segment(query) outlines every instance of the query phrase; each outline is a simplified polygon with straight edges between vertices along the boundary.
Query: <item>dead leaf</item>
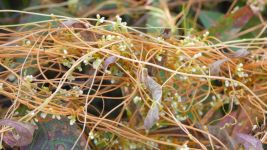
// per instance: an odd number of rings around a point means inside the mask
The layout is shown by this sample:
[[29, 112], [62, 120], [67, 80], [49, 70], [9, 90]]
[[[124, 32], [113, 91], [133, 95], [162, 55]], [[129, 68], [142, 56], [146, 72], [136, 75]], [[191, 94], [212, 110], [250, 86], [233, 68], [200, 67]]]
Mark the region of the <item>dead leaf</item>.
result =
[[61, 27], [65, 27], [65, 26], [69, 27], [80, 28], [86, 28], [86, 27], [83, 23], [76, 21], [78, 20], [68, 19], [70, 20], [63, 21], [60, 26]]
[[253, 136], [246, 134], [241, 133], [237, 133], [235, 136], [236, 141], [244, 146], [245, 150], [263, 150], [263, 146], [260, 140], [256, 138]]
[[209, 66], [211, 75], [219, 75], [219, 73], [221, 70], [221, 68], [220, 68], [223, 63], [230, 60], [228, 59], [230, 58], [223, 58], [225, 59], [218, 60], [214, 62]]
[[228, 57], [235, 58], [239, 58], [244, 57], [250, 54], [250, 52], [246, 49], [242, 48], [244, 49], [240, 49], [235, 52], [231, 55]]
[[143, 82], [150, 92], [152, 96], [153, 102], [153, 103], [144, 121], [144, 125], [145, 129], [149, 130], [158, 120], [159, 118], [159, 106], [161, 102], [162, 94], [162, 87], [152, 78], [148, 75], [148, 72], [146, 68], [142, 70], [142, 72], [141, 81]]
[[[221, 126], [213, 125], [209, 125], [208, 127], [207, 125], [208, 132], [219, 139], [219, 140], [229, 148], [229, 150], [235, 150], [235, 145], [236, 145], [235, 141], [229, 134], [226, 129], [222, 128], [219, 127]], [[196, 124], [196, 125], [199, 129], [203, 130], [203, 128], [200, 124]], [[208, 136], [206, 134], [202, 134], [207, 138], [208, 140]]]
[[104, 63], [104, 67], [106, 70], [108, 66], [113, 63], [117, 60], [117, 57], [115, 56], [111, 56], [109, 57], [106, 59], [105, 59]]
[[159, 119], [159, 107], [157, 103], [153, 103], [144, 121], [144, 126], [146, 130], [149, 130]]
[[10, 147], [19, 146], [25, 146], [31, 143], [33, 139], [33, 135], [36, 128], [37, 130], [37, 127], [33, 125], [28, 123], [24, 123], [16, 121], [15, 121], [8, 119], [3, 119], [0, 121], [0, 125], [5, 126], [9, 126], [15, 129], [16, 133], [13, 131], [9, 131], [5, 133], [3, 138], [4, 142], [10, 146]]

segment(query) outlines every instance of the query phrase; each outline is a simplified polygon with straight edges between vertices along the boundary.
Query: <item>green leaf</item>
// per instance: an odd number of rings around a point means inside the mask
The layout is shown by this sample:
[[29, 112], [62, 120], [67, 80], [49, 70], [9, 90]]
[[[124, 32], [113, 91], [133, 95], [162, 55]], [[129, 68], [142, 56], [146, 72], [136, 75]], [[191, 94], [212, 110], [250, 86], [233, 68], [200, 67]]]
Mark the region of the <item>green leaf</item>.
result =
[[[77, 139], [80, 133], [81, 132], [79, 127], [77, 124], [71, 125], [69, 123], [69, 119], [65, 118], [67, 117], [62, 117], [61, 120], [53, 119], [54, 120], [49, 119], [49, 121], [41, 121], [37, 123], [39, 129], [35, 131], [33, 141], [30, 145], [23, 147], [24, 149], [31, 150], [36, 150], [36, 149], [40, 150], [44, 150], [51, 149], [51, 150], [56, 149], [71, 149], [73, 145]], [[74, 148], [79, 150], [81, 149], [85, 149], [85, 145], [86, 141], [85, 136], [82, 136], [77, 144]]]
[[216, 24], [216, 23], [223, 15], [222, 13], [213, 11], [203, 11], [205, 10], [201, 11], [199, 18], [201, 22], [204, 26], [205, 28], [209, 28], [214, 25]]
[[[223, 41], [232, 40], [233, 37], [235, 37], [235, 35], [243, 29], [243, 28], [254, 15], [253, 11], [251, 10], [249, 6], [245, 6], [232, 13], [221, 18], [215, 26], [213, 26], [209, 29], [210, 35], [215, 36], [221, 40]], [[237, 36], [236, 38], [238, 38]]]

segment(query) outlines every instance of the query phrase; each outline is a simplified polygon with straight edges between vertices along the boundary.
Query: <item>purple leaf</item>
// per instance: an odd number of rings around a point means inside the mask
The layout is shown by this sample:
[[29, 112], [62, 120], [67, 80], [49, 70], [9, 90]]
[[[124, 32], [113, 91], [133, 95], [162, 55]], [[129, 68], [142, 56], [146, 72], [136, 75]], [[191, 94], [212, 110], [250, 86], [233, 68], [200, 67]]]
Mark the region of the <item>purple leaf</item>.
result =
[[104, 67], [106, 70], [108, 66], [113, 63], [117, 60], [117, 57], [115, 56], [111, 56], [109, 57], [106, 59], [105, 59], [104, 63]]
[[250, 52], [246, 49], [240, 49], [236, 51], [236, 52], [229, 56], [229, 57], [236, 58], [244, 57], [250, 54]]
[[9, 126], [15, 129], [16, 133], [13, 132], [15, 131], [7, 131], [4, 135], [3, 139], [5, 143], [9, 145], [10, 147], [19, 146], [25, 146], [31, 143], [33, 138], [34, 130], [38, 128], [37, 127], [33, 125], [27, 123], [23, 123], [21, 122], [15, 121], [8, 119], [4, 119], [0, 120], [0, 125], [5, 126]]
[[161, 102], [162, 93], [162, 89], [161, 85], [158, 84], [154, 79], [149, 76], [146, 67], [144, 70], [143, 68], [142, 81], [149, 90], [151, 93], [153, 100], [159, 103]]
[[211, 74], [212, 75], [218, 75], [220, 71], [220, 68], [223, 63], [229, 60], [228, 58], [225, 58], [221, 60], [218, 60], [214, 62], [209, 66]]
[[245, 150], [263, 150], [263, 148], [262, 144], [260, 140], [255, 138], [255, 137], [250, 135], [241, 133], [237, 133], [235, 137], [236, 137], [236, 141], [244, 146]]
[[147, 69], [143, 69], [141, 78], [142, 82], [143, 82], [150, 92], [152, 96], [153, 100], [153, 103], [144, 121], [144, 126], [147, 130], [149, 129], [158, 121], [159, 117], [159, 106], [161, 102], [162, 94], [162, 89], [161, 85], [160, 85], [148, 75]]
[[144, 121], [144, 126], [146, 130], [149, 130], [159, 119], [159, 107], [157, 103], [156, 103], [152, 104], [152, 105]]
[[60, 26], [63, 27], [67, 26], [68, 27], [81, 28], [85, 28], [85, 25], [83, 23], [79, 22], [76, 20], [68, 19], [70, 20], [67, 20], [63, 22], [62, 22]]
[[[229, 150], [235, 150], [235, 145], [236, 145], [235, 141], [229, 134], [225, 128], [221, 128], [220, 126], [216, 125], [207, 125], [206, 127], [208, 128], [208, 132], [217, 138], [224, 144], [226, 145], [224, 146], [227, 146]], [[201, 124], [197, 123], [196, 122], [196, 127], [197, 127], [202, 130], [204, 130], [203, 126]], [[207, 134], [203, 134], [205, 138], [209, 139], [209, 136]]]

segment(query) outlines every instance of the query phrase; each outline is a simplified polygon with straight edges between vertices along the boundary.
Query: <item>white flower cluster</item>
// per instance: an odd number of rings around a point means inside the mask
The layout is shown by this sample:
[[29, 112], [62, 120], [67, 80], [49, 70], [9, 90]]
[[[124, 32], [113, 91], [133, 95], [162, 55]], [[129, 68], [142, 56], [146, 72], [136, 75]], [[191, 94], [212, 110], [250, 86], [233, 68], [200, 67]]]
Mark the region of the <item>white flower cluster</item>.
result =
[[116, 21], [117, 22], [113, 23], [113, 27], [115, 31], [118, 31], [127, 32], [127, 22], [122, 22], [122, 18], [118, 15], [116, 17]]
[[122, 18], [118, 15], [116, 17], [118, 25], [125, 26], [127, 25], [127, 22], [122, 22]]
[[97, 24], [99, 24], [104, 23], [105, 19], [105, 17], [102, 17], [98, 14], [96, 15], [97, 19]]
[[184, 121], [188, 118], [187, 115], [181, 115], [177, 114], [176, 117], [179, 121]]
[[212, 96], [212, 102], [211, 100], [210, 104], [212, 107], [217, 105], [219, 101], [220, 103], [221, 99], [222, 99], [220, 94], [217, 94]]
[[200, 38], [196, 37], [187, 36], [182, 40], [181, 41], [182, 45], [185, 46], [191, 46], [200, 45], [201, 41], [200, 42]]
[[69, 118], [67, 119], [70, 119], [70, 125], [74, 125], [74, 124], [76, 121], [76, 117], [72, 115], [67, 117]]
[[124, 43], [120, 43], [119, 46], [119, 50], [121, 51], [125, 51], [127, 49], [127, 45]]
[[117, 37], [113, 35], [103, 35], [102, 37], [102, 41], [112, 41], [116, 39]]
[[243, 65], [244, 64], [240, 63], [236, 66], [236, 74], [240, 77], [248, 77], [248, 74], [244, 72]]
[[53, 119], [57, 118], [55, 119], [59, 120], [61, 119], [61, 116], [59, 115], [54, 115], [53, 113], [52, 118]]
[[230, 83], [227, 79], [225, 82], [225, 87], [229, 87], [232, 86], [237, 87], [238, 85], [238, 83], [236, 82], [232, 82]]
[[76, 61], [72, 59], [68, 59], [67, 58], [63, 59], [63, 60], [62, 64], [67, 67], [69, 68], [73, 67], [72, 66], [75, 62]]
[[75, 96], [78, 97], [83, 94], [83, 90], [79, 89], [81, 88], [77, 86], [75, 86], [72, 88], [72, 92], [73, 91]]

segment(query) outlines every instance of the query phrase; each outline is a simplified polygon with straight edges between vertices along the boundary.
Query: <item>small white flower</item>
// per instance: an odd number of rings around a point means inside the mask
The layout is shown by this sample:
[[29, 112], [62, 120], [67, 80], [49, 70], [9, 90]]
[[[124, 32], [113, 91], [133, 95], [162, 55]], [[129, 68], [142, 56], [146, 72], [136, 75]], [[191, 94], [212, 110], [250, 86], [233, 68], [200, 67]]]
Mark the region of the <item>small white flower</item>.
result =
[[180, 148], [178, 149], [181, 150], [189, 150], [189, 146], [188, 148], [187, 144], [185, 144]]
[[61, 116], [60, 115], [56, 115], [56, 117], [59, 121], [61, 118]]
[[254, 131], [257, 127], [257, 125], [253, 125], [252, 127], [252, 131]]
[[157, 37], [157, 40], [159, 41], [163, 41], [165, 40], [161, 37]]
[[141, 102], [141, 97], [139, 96], [135, 96], [133, 100], [133, 101], [136, 105], [140, 100]]
[[130, 144], [129, 148], [132, 149], [137, 149], [137, 147], [135, 143], [130, 143]]
[[35, 114], [35, 112], [33, 111], [26, 110], [28, 111], [26, 111], [29, 115], [34, 116]]
[[179, 57], [179, 61], [183, 61], [185, 58], [185, 56], [181, 55]]
[[19, 114], [19, 112], [17, 110], [14, 114], [14, 116], [20, 115]]
[[182, 108], [184, 110], [188, 109], [187, 108], [187, 106], [183, 105]]
[[26, 40], [25, 43], [26, 46], [30, 46], [31, 45], [31, 41], [30, 40]]
[[205, 37], [206, 37], [210, 34], [209, 31], [207, 31], [202, 35]]
[[128, 47], [124, 44], [120, 44], [119, 49], [121, 51], [125, 51], [127, 48]]
[[174, 109], [177, 109], [177, 102], [173, 101], [171, 105]]
[[38, 118], [34, 118], [34, 121], [37, 122], [39, 121]]
[[34, 79], [35, 78], [31, 75], [28, 75], [24, 77], [24, 81], [25, 80], [29, 82], [32, 82]]
[[119, 15], [116, 16], [117, 22], [121, 23], [122, 19]]
[[238, 87], [238, 83], [236, 82], [234, 82], [234, 87]]
[[87, 59], [86, 59], [82, 61], [84, 62], [83, 63], [86, 65], [90, 64], [89, 63]]
[[157, 61], [161, 62], [162, 60], [162, 56], [158, 54], [157, 56], [156, 54], [156, 57]]
[[191, 58], [196, 59], [202, 56], [202, 53], [200, 52], [196, 54]]
[[41, 118], [45, 119], [47, 115], [46, 113], [42, 112], [40, 115]]
[[76, 121], [76, 117], [74, 116], [68, 116], [68, 119], [70, 119], [70, 125], [74, 125], [74, 124]]
[[89, 137], [91, 140], [95, 138], [93, 133], [91, 132], [89, 132]]
[[66, 56], [68, 53], [69, 52], [65, 49], [64, 48], [63, 52]]
[[96, 16], [98, 20], [99, 23], [103, 23], [105, 19], [105, 17], [101, 17], [98, 13]]
[[184, 75], [180, 76], [180, 79], [183, 80], [187, 80], [189, 78], [186, 76], [182, 76]]
[[3, 83], [0, 83], [0, 90], [4, 89], [3, 88]]
[[105, 73], [110, 74], [111, 74], [111, 71], [109, 70], [105, 70]]
[[81, 88], [77, 86], [74, 86], [73, 89], [75, 93], [75, 96], [78, 97], [83, 94], [83, 90], [79, 89]]
[[126, 26], [127, 24], [127, 22], [122, 22], [121, 24], [122, 26]]
[[101, 17], [99, 21], [100, 23], [104, 23], [105, 17]]
[[191, 70], [193, 73], [197, 71], [196, 68], [192, 68], [192, 70]]
[[111, 84], [117, 83], [115, 82], [117, 81], [113, 79], [109, 82], [111, 82]]
[[16, 76], [13, 74], [9, 74], [8, 76], [8, 80], [12, 82], [12, 81], [16, 80]]
[[225, 87], [229, 87], [230, 85], [229, 81], [227, 79], [225, 82]]
[[178, 102], [182, 102], [182, 97], [177, 93], [175, 93], [175, 97], [176, 97]]
[[70, 81], [74, 81], [75, 79], [76, 78], [72, 75], [68, 75], [70, 76], [67, 76], [67, 80]]
[[243, 68], [243, 63], [239, 63], [237, 66], [241, 68], [242, 66]]
[[239, 72], [243, 70], [243, 69], [239, 67], [238, 66], [237, 71], [239, 71]]
[[211, 103], [210, 101], [210, 104], [212, 107], [215, 106], [216, 103], [212, 101]]
[[176, 115], [176, 118], [181, 121], [183, 121], [187, 119], [187, 117], [185, 116]]
[[93, 67], [94, 69], [98, 69], [102, 62], [102, 59], [97, 58], [93, 63]]
[[106, 38], [107, 41], [111, 41], [115, 39], [115, 36], [113, 35], [107, 35]]

